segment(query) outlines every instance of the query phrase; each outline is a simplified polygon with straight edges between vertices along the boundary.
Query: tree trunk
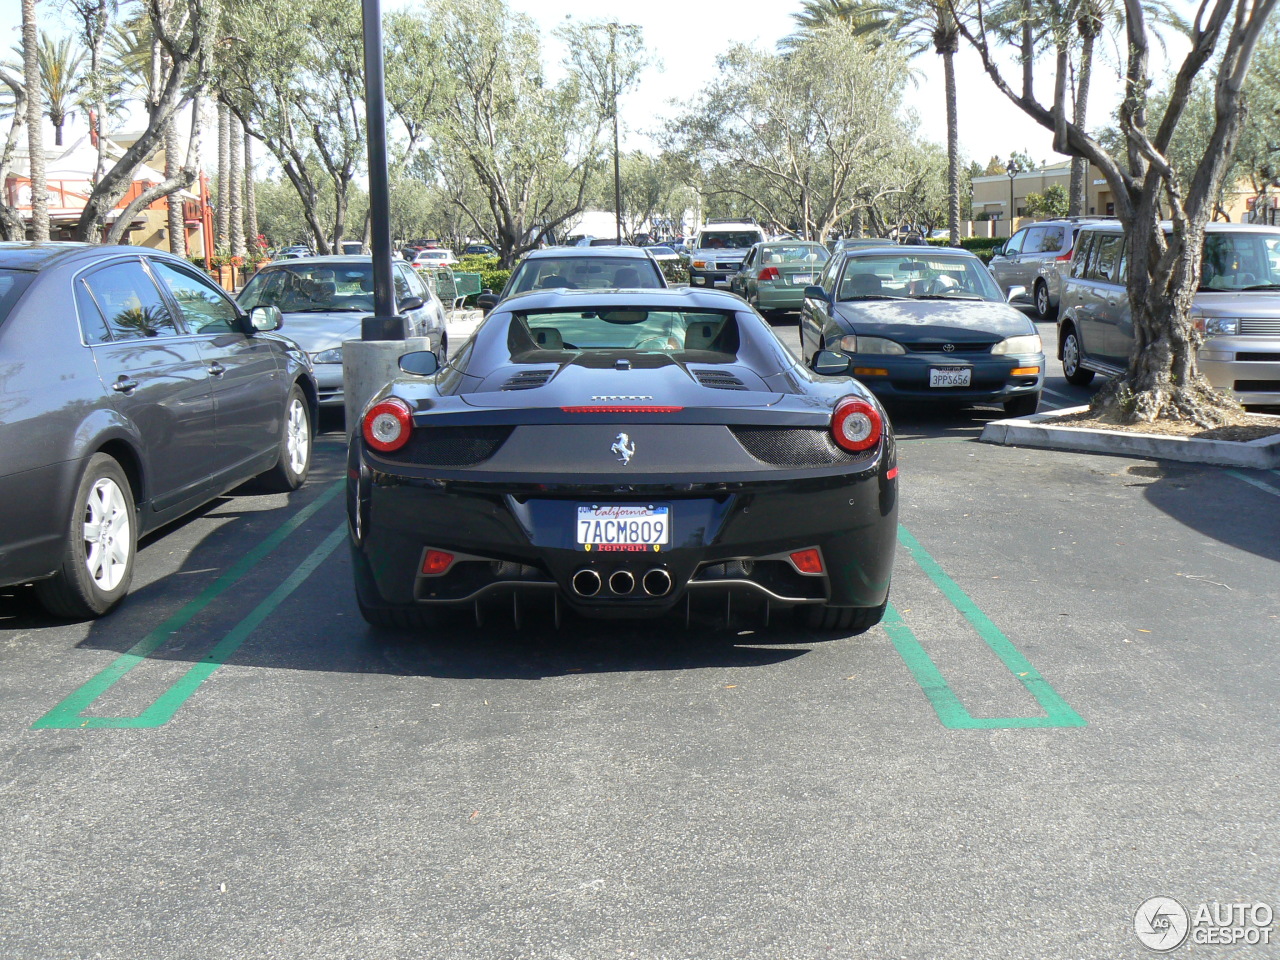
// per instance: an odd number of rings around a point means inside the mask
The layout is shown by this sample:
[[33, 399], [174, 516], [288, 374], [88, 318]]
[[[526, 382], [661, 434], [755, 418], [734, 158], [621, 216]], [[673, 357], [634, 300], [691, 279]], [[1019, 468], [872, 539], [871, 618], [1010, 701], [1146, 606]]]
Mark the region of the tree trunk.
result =
[[948, 182], [948, 226], [951, 246], [959, 246], [960, 187], [957, 96], [954, 65], [955, 47], [942, 50], [944, 65], [947, 118]]
[[[1073, 122], [1081, 129], [1085, 129], [1091, 75], [1094, 40], [1093, 34], [1082, 27], [1082, 42], [1079, 73]], [[1086, 215], [1089, 162], [1081, 157], [1072, 157], [1069, 201], [1069, 216]]]
[[50, 240], [50, 226], [47, 202], [46, 166], [43, 139], [43, 92], [40, 80], [35, 0], [22, 0], [22, 38], [24, 73], [24, 85], [26, 89], [29, 166], [29, 176], [31, 188], [31, 238], [37, 242]]
[[[169, 250], [177, 256], [187, 257], [186, 231], [183, 199], [171, 193], [166, 199], [168, 214]], [[164, 142], [165, 158], [165, 180], [174, 181], [180, 176], [181, 164], [178, 157], [179, 141], [176, 120], [171, 117], [165, 126]], [[199, 105], [193, 104], [192, 109], [197, 110]]]
[[243, 165], [242, 154], [243, 136], [238, 118], [228, 112], [229, 178], [229, 212], [230, 248], [233, 256], [246, 257], [247, 253], [243, 212]]
[[25, 85], [21, 77], [0, 65], [0, 81], [8, 86], [14, 99], [10, 126], [0, 156], [0, 240], [11, 241], [25, 240], [26, 227], [16, 209], [8, 204], [8, 193], [2, 188], [8, 181], [17, 147], [22, 135], [26, 119]]
[[228, 249], [230, 238], [230, 113], [226, 105], [219, 100], [218, 105], [218, 139], [215, 237], [215, 249], [219, 251]]
[[259, 246], [258, 239], [260, 234], [256, 202], [256, 191], [252, 152], [252, 138], [246, 129], [243, 142], [244, 160], [245, 229], [249, 246], [253, 253], [255, 260], [264, 255], [265, 251]]

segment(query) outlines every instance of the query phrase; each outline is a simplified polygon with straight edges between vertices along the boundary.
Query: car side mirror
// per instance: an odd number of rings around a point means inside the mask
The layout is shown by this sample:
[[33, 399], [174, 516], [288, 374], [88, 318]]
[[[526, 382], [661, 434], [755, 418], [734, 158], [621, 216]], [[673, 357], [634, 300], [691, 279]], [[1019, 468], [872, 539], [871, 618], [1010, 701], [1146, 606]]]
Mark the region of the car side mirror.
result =
[[402, 355], [399, 360], [398, 365], [403, 372], [419, 376], [432, 376], [438, 373], [440, 369], [438, 357], [432, 351], [419, 351]]
[[806, 300], [819, 300], [830, 305], [831, 300], [825, 289], [817, 285], [809, 285], [805, 287], [803, 295]]
[[818, 353], [814, 363], [813, 369], [819, 374], [825, 376], [839, 376], [848, 373], [851, 361], [849, 357], [832, 351], [823, 350]]
[[480, 293], [476, 302], [477, 306], [482, 312], [486, 314], [492, 310], [497, 304], [497, 298], [493, 291], [486, 289]]
[[283, 317], [279, 308], [274, 305], [258, 305], [250, 309], [249, 314], [250, 326], [254, 332], [269, 332], [280, 329], [283, 325]]
[[1010, 287], [1006, 296], [1007, 302], [1014, 305], [1034, 306], [1033, 302], [1029, 296], [1025, 287], [1021, 285], [1015, 285]]
[[409, 311], [421, 309], [425, 305], [425, 301], [421, 297], [411, 296], [400, 302], [398, 309], [401, 311]]
[[998, 244], [992, 247], [992, 256], [1000, 256], [1004, 254], [1005, 244], [1001, 243], [1003, 244]]

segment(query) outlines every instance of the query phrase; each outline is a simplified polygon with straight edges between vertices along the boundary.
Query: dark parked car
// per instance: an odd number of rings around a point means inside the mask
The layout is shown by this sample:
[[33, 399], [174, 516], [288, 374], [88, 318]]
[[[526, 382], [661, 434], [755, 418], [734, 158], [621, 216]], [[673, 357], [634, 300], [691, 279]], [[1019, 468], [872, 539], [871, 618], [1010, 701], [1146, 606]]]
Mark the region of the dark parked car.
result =
[[469, 244], [463, 250], [463, 256], [479, 255], [496, 256], [498, 251], [492, 246], [488, 244]]
[[52, 614], [80, 619], [104, 614], [128, 592], [138, 538], [257, 475], [277, 491], [298, 488], [309, 472], [317, 391], [308, 358], [291, 342], [271, 333], [282, 325], [279, 311], [269, 306], [243, 312], [218, 286], [184, 260], [150, 249], [72, 244], [0, 244], [0, 585], [35, 581], [36, 596]]
[[[816, 286], [807, 287], [799, 324], [803, 359], [820, 372], [849, 372], [880, 397], [936, 402], [1001, 403], [1011, 417], [1035, 413], [1041, 395], [1045, 366], [1042, 343], [1031, 320], [1006, 302], [981, 261], [968, 251], [934, 248], [907, 249], [891, 246], [879, 248], [858, 248], [829, 260]], [[1025, 292], [1015, 287], [1014, 297]]]
[[[1280, 227], [1219, 222], [1207, 224], [1201, 266], [1201, 283], [1191, 307], [1192, 318], [1204, 340], [1198, 351], [1198, 369], [1214, 387], [1232, 393], [1242, 404], [1280, 405]], [[1126, 370], [1135, 341], [1126, 284], [1128, 258], [1127, 241], [1118, 222], [1092, 224], [1080, 232], [1069, 276], [1064, 284], [1062, 316], [1058, 324], [1058, 351], [1067, 381], [1078, 386], [1089, 383], [1096, 373], [1115, 377]]]
[[482, 293], [477, 299], [477, 305], [486, 312], [510, 296], [528, 291], [550, 289], [665, 288], [668, 284], [656, 260], [643, 249], [631, 246], [597, 246], [555, 247], [532, 251], [524, 256], [514, 269], [500, 294]]
[[513, 296], [494, 310], [441, 373], [432, 353], [409, 354], [400, 363], [409, 375], [391, 382], [370, 405], [348, 451], [348, 504], [356, 591], [363, 616], [376, 625], [414, 625], [431, 609], [496, 607], [518, 618], [538, 605], [554, 617], [563, 606], [596, 617], [647, 617], [672, 611], [752, 612], [767, 621], [770, 609], [798, 608], [812, 627], [862, 631], [879, 621], [885, 608], [895, 550], [897, 470], [893, 431], [876, 398], [850, 378], [818, 376], [801, 365], [742, 299], [727, 293], [686, 288], [612, 291], [550, 290]]

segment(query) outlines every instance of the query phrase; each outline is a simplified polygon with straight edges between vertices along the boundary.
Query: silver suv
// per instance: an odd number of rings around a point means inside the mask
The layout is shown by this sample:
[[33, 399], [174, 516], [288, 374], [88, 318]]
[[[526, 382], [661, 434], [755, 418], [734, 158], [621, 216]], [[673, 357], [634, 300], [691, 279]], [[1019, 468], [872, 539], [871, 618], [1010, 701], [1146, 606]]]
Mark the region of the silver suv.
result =
[[767, 238], [761, 226], [752, 220], [723, 220], [713, 219], [706, 222], [699, 232], [693, 245], [689, 269], [691, 286], [703, 285], [714, 287], [717, 282], [728, 284], [732, 276], [739, 272], [742, 262], [750, 248], [756, 244], [765, 242]]
[[[1200, 285], [1190, 312], [1205, 340], [1198, 353], [1199, 369], [1214, 387], [1230, 392], [1243, 404], [1280, 405], [1280, 227], [1212, 222], [1206, 228]], [[1062, 316], [1058, 323], [1058, 352], [1068, 382], [1079, 385], [1090, 383], [1096, 373], [1119, 375], [1126, 370], [1135, 339], [1126, 288], [1127, 256], [1125, 238], [1118, 223], [1093, 224], [1081, 229], [1062, 296]]]
[[1018, 230], [1004, 245], [995, 248], [989, 267], [998, 284], [1006, 295], [1013, 286], [1021, 286], [1032, 295], [1037, 315], [1044, 320], [1053, 320], [1059, 312], [1062, 289], [1062, 281], [1072, 259], [1077, 233], [1088, 225], [1111, 220], [1093, 218], [1066, 218], [1035, 223]]

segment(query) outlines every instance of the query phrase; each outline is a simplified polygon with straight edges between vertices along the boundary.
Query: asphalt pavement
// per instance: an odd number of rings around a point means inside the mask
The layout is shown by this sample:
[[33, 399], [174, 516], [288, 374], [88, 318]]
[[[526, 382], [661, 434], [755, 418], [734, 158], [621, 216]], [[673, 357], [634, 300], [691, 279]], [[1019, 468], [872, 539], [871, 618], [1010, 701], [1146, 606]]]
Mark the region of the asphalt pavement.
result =
[[[40, 613], [27, 588], [0, 589], [0, 958], [534, 960], [811, 958], [1037, 960], [1151, 956], [1134, 933], [1135, 912], [1146, 899], [1280, 905], [1277, 643], [1280, 633], [1280, 474], [985, 445], [975, 439], [999, 408], [890, 410], [901, 444], [900, 546], [887, 621], [859, 637], [823, 636], [788, 625], [705, 620], [650, 623], [463, 624], [423, 635], [369, 629], [356, 611], [343, 531], [341, 425], [326, 417], [310, 482], [291, 496], [238, 491], [144, 541], [129, 600], [98, 623], [59, 624]], [[1206, 946], [1190, 942], [1173, 954], [1258, 960], [1280, 956], [1277, 945]], [[1073, 405], [1092, 391], [1067, 385], [1053, 363], [1045, 406]]]

